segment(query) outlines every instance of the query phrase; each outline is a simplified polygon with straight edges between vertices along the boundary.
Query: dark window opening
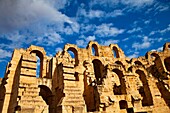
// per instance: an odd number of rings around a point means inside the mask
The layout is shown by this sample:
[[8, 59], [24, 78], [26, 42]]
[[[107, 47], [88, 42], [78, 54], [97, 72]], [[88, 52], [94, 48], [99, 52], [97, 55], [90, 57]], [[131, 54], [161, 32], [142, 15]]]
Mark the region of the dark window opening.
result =
[[101, 62], [102, 61], [100, 61], [96, 59], [92, 61], [94, 69], [94, 73], [97, 81], [96, 80], [97, 84], [102, 84], [102, 76], [103, 66]]
[[135, 65], [141, 65], [143, 64], [139, 61], [135, 61], [135, 63], [134, 61]]
[[76, 81], [80, 81], [79, 80], [78, 72], [75, 72], [74, 76]]
[[113, 69], [112, 71], [115, 72], [119, 79], [120, 83], [120, 85], [119, 86], [115, 84], [113, 90], [113, 91], [115, 95], [119, 95], [126, 94], [126, 88], [125, 81], [123, 77], [124, 77], [123, 72], [117, 69]]
[[170, 71], [170, 57], [169, 57], [165, 59], [164, 62], [165, 66], [167, 71]]
[[114, 58], [119, 58], [120, 57], [119, 54], [118, 49], [115, 47], [114, 46], [112, 52], [113, 50], [113, 54]]
[[146, 76], [143, 71], [139, 70], [137, 70], [136, 73], [138, 74], [143, 86], [142, 86], [138, 89], [141, 96], [143, 97], [142, 102], [142, 106], [148, 106], [153, 105], [153, 100], [149, 86], [147, 81]]
[[[70, 55], [74, 60], [75, 58], [75, 64], [73, 65], [77, 66], [79, 64], [78, 59], [78, 53], [76, 49], [72, 47], [69, 47], [71, 48], [67, 48], [69, 49], [67, 50]], [[73, 63], [73, 62], [72, 61], [72, 63]]]
[[123, 100], [119, 101], [120, 110], [121, 109], [127, 109], [128, 108], [127, 101]]

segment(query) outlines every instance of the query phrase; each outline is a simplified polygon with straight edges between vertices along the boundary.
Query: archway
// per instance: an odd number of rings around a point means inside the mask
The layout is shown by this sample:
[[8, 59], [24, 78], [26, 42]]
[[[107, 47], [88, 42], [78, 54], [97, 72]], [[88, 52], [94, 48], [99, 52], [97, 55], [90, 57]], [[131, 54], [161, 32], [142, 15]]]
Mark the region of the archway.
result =
[[119, 58], [121, 56], [119, 55], [118, 48], [117, 47], [113, 47], [112, 51], [113, 51], [114, 58]]
[[134, 61], [135, 65], [141, 65], [143, 64], [139, 61], [135, 61], [135, 63]]
[[140, 94], [143, 98], [142, 101], [142, 106], [148, 106], [153, 105], [153, 100], [149, 86], [147, 81], [146, 76], [144, 72], [140, 70], [136, 70], [137, 75], [138, 73], [138, 78], [139, 76], [141, 83], [142, 81], [142, 87], [141, 85], [139, 89], [138, 89]]
[[94, 72], [97, 84], [102, 84], [102, 78], [103, 80], [102, 74], [103, 68], [104, 68], [100, 60], [96, 59], [92, 61], [94, 70]]
[[[118, 75], [119, 81], [120, 84], [116, 84], [116, 82], [113, 89], [113, 91], [115, 95], [119, 95], [126, 94], [126, 87], [125, 80], [122, 78], [124, 77], [123, 72], [118, 69], [113, 69], [112, 72], [114, 72], [117, 77]], [[115, 76], [115, 78], [116, 78], [116, 77]]]
[[33, 50], [32, 52], [31, 50], [31, 53], [35, 53], [36, 55], [37, 60], [36, 67], [37, 67], [36, 72], [36, 77], [40, 77], [41, 78], [42, 77], [43, 65], [44, 56], [43, 53], [37, 50]]
[[[78, 51], [73, 47], [69, 47], [67, 50], [68, 53], [70, 53], [70, 56], [75, 59], [75, 65], [76, 67], [79, 63], [78, 58]], [[72, 53], [71, 54], [71, 52], [72, 52]]]
[[92, 55], [95, 56], [99, 56], [98, 48], [96, 44], [92, 44]]
[[170, 72], [170, 57], [169, 57], [165, 59], [164, 58], [164, 62], [166, 69], [166, 70]]
[[49, 113], [51, 109], [50, 109], [52, 106], [52, 98], [53, 98], [51, 90], [46, 86], [44, 85], [40, 85], [38, 86], [40, 89], [39, 96], [41, 96], [46, 103], [48, 106], [49, 104]]

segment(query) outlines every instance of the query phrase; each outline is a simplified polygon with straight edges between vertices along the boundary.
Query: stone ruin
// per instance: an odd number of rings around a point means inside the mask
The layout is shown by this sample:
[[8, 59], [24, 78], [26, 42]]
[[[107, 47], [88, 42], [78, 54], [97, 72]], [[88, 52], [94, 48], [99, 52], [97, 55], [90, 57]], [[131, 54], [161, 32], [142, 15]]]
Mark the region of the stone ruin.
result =
[[[75, 45], [71, 44], [65, 44], [63, 51], [59, 52], [53, 57], [46, 56], [46, 53], [42, 47], [32, 45], [25, 50], [23, 49], [15, 49], [13, 53], [11, 61], [7, 65], [5, 74], [3, 79], [0, 79], [0, 112], [3, 113], [95, 113], [166, 113], [170, 113], [170, 43], [165, 44], [162, 52], [153, 51], [147, 52], [145, 56], [131, 59], [125, 56], [123, 51], [119, 48], [117, 44], [111, 44], [108, 46], [101, 46], [96, 42], [90, 41], [86, 48], [79, 48]], [[40, 60], [40, 68], [37, 68], [37, 56]], [[36, 76], [37, 71], [39, 71], [39, 77]], [[74, 54], [70, 54], [71, 51]]]

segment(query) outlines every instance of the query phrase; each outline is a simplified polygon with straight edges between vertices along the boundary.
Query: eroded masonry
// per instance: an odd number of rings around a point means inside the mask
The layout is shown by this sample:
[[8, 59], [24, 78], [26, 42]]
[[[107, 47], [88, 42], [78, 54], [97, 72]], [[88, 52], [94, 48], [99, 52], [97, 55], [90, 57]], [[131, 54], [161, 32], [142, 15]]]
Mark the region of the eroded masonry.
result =
[[[11, 61], [7, 64], [6, 72], [3, 79], [0, 79], [0, 112], [3, 113], [85, 113], [89, 112], [102, 113], [169, 113], [170, 111], [170, 43], [165, 44], [162, 52], [153, 51], [147, 52], [145, 56], [137, 58], [130, 59], [125, 56], [123, 51], [115, 44], [111, 44], [108, 46], [101, 46], [96, 42], [90, 41], [86, 48], [79, 48], [75, 45], [71, 44], [65, 44], [63, 51], [59, 52], [53, 57], [46, 56], [46, 53], [43, 48], [31, 45], [27, 50], [21, 49], [15, 49], [13, 53]], [[39, 64], [36, 62], [38, 57], [40, 60]], [[37, 72], [39, 72], [39, 77], [35, 76]], [[40, 64], [40, 68], [36, 67]], [[70, 54], [71, 51], [74, 54]]]

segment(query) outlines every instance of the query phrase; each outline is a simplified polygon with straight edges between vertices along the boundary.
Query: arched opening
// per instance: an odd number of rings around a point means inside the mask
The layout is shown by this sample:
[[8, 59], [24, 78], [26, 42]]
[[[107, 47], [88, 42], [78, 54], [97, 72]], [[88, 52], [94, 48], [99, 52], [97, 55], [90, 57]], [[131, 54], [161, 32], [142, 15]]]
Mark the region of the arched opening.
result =
[[114, 58], [119, 58], [120, 57], [119, 54], [117, 47], [113, 47], [113, 50], [112, 48]]
[[120, 110], [121, 109], [127, 109], [128, 108], [127, 101], [123, 100], [119, 101]]
[[[117, 82], [119, 83], [115, 83], [114, 86], [113, 91], [115, 95], [119, 95], [126, 94], [126, 88], [125, 81], [123, 77], [124, 77], [123, 72], [117, 69], [113, 69], [112, 71], [114, 72], [117, 77], [118, 75], [118, 80], [117, 79], [114, 81], [119, 81]], [[116, 77], [115, 76], [115, 78], [116, 78]]]
[[148, 106], [153, 105], [153, 100], [149, 86], [147, 81], [146, 76], [144, 72], [140, 70], [136, 70], [136, 72], [138, 75], [138, 76], [140, 79], [142, 83], [142, 87], [141, 85], [138, 90], [139, 90], [140, 95], [143, 97], [142, 102], [142, 106]]
[[[170, 50], [170, 44], [168, 44], [167, 49]], [[163, 48], [163, 50], [164, 50], [164, 49]]]
[[116, 61], [115, 64], [122, 65], [123, 67], [123, 63], [120, 61]]
[[135, 65], [141, 65], [143, 64], [139, 61], [135, 61], [135, 63], [134, 61]]
[[116, 61], [115, 64], [121, 66], [125, 69], [125, 67], [121, 61]]
[[44, 57], [42, 52], [41, 54], [41, 52], [37, 50], [33, 50], [32, 52], [31, 50], [31, 53], [35, 53], [36, 55], [37, 60], [36, 67], [37, 67], [36, 72], [36, 77], [40, 77], [41, 79], [42, 75], [43, 67], [43, 63]]
[[41, 85], [37, 86], [41, 89], [40, 90], [39, 94], [43, 99], [46, 103], [48, 106], [49, 104], [49, 111], [50, 113], [50, 108], [52, 104], [52, 92], [51, 91], [47, 86], [43, 85]]
[[92, 55], [95, 56], [99, 56], [98, 48], [96, 44], [92, 44]]
[[102, 84], [102, 76], [103, 66], [100, 60], [95, 59], [95, 60], [92, 61], [94, 70], [94, 72], [97, 84], [99, 85]]
[[70, 49], [69, 47], [67, 51], [74, 60], [75, 58], [75, 66], [77, 66], [79, 64], [78, 59], [78, 53], [76, 49], [72, 47], [70, 47]]
[[155, 60], [158, 56], [159, 58], [159, 55], [155, 53], [153, 53], [150, 55], [151, 59]]
[[164, 58], [164, 62], [166, 69], [166, 70], [170, 72], [170, 57], [169, 57], [165, 59]]

